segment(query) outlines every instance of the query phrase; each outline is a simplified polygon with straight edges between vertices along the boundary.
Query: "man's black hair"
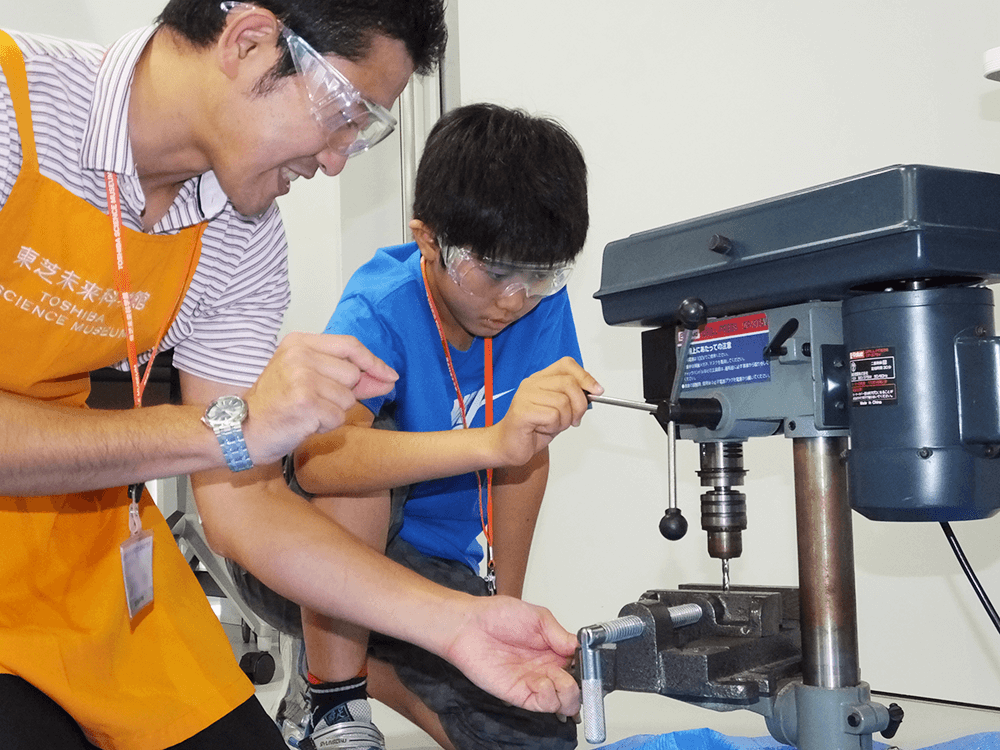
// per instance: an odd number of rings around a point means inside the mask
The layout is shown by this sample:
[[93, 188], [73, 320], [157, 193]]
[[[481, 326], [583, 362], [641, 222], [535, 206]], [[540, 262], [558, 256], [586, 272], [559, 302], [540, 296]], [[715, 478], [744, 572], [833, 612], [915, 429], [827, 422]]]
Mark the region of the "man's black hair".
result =
[[[357, 63], [369, 50], [373, 35], [378, 34], [403, 42], [418, 74], [429, 74], [439, 62], [444, 52], [447, 36], [444, 18], [444, 0], [247, 0], [251, 4], [269, 10], [291, 30], [302, 37], [321, 54], [333, 54]], [[206, 47], [216, 40], [224, 27], [226, 16], [220, 0], [170, 0], [156, 21], [176, 31], [196, 47]], [[271, 73], [275, 78], [295, 73], [287, 49]]]
[[417, 171], [413, 215], [431, 228], [443, 245], [466, 248], [482, 259], [552, 265], [573, 260], [583, 248], [589, 225], [586, 164], [579, 145], [563, 126], [550, 119], [488, 103], [466, 105], [444, 115], [431, 130]]

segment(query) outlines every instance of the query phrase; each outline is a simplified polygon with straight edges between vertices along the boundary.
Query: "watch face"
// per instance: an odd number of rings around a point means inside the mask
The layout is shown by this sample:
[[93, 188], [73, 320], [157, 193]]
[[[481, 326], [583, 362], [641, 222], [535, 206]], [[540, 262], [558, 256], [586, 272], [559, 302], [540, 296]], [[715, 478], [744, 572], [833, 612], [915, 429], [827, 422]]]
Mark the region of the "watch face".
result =
[[213, 422], [221, 421], [241, 423], [247, 415], [247, 406], [244, 400], [236, 396], [226, 396], [218, 399], [211, 404], [206, 413], [206, 419]]

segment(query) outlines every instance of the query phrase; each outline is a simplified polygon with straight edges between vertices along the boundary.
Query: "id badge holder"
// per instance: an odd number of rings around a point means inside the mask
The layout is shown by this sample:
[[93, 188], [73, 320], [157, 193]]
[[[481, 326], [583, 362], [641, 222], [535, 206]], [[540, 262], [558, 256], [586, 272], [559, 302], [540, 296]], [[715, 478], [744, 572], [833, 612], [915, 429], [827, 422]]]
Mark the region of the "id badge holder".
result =
[[488, 548], [487, 553], [487, 566], [484, 578], [486, 585], [488, 596], [493, 596], [497, 594], [495, 567], [492, 558], [491, 549]]
[[143, 484], [129, 486], [131, 502], [129, 512], [129, 521], [130, 537], [120, 545], [125, 593], [130, 617], [133, 621], [141, 612], [153, 602], [153, 532], [142, 529], [138, 503], [143, 489]]

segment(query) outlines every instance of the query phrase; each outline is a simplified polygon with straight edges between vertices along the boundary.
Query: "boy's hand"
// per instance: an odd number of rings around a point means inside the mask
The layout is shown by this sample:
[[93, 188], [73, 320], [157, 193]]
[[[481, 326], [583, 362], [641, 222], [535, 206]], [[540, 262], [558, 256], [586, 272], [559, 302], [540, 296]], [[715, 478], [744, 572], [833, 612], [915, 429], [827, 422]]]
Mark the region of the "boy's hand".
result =
[[534, 711], [569, 716], [577, 714], [580, 707], [580, 693], [578, 685], [566, 668], [577, 646], [575, 637], [562, 628], [548, 610], [507, 596], [476, 597], [468, 618], [442, 656], [457, 667], [478, 686], [513, 705]]
[[397, 373], [370, 352], [355, 337], [324, 334], [291, 333], [283, 339], [268, 365], [246, 395], [250, 415], [243, 428], [252, 459], [259, 465], [278, 460], [311, 435], [330, 431], [342, 425], [346, 414], [358, 400], [389, 393], [398, 377]]
[[521, 466], [552, 441], [555, 436], [571, 426], [578, 426], [589, 405], [587, 393], [599, 395], [604, 392], [603, 387], [572, 358], [565, 357], [552, 365], [532, 375], [523, 381], [515, 394], [505, 417], [495, 427], [498, 444], [499, 466]]

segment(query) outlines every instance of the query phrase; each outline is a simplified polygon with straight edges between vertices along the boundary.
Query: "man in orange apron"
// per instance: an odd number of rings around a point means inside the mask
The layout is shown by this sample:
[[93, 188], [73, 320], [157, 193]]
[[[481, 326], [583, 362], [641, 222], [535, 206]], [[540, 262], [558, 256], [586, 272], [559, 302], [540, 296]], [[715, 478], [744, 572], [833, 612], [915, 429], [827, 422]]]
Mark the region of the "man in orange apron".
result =
[[[376, 19], [348, 1], [266, 0], [251, 5], [210, 0], [170, 0], [157, 27], [132, 32], [105, 52], [82, 44], [18, 34], [0, 38], [0, 312], [4, 342], [0, 350], [0, 730], [2, 747], [137, 750], [282, 747], [193, 576], [141, 482], [190, 472], [208, 542], [280, 593], [317, 611], [409, 640], [452, 661], [481, 686], [520, 706], [570, 714], [579, 706], [576, 685], [562, 669], [576, 643], [546, 611], [503, 597], [486, 602], [442, 589], [371, 552], [284, 488], [278, 461], [308, 435], [336, 428], [355, 401], [390, 389], [395, 374], [352, 339], [296, 333], [274, 348], [281, 307], [287, 300], [283, 234], [274, 202], [295, 177], [340, 173], [348, 156], [375, 144], [393, 124], [387, 111], [414, 70], [427, 72], [443, 47], [442, 7], [439, 1], [385, 3]], [[157, 348], [173, 348], [182, 379], [183, 405], [101, 412], [83, 409], [93, 369], [127, 360], [137, 407], [142, 403], [141, 365]], [[571, 390], [553, 418], [559, 427], [578, 421], [587, 403], [581, 391]], [[312, 40], [322, 57], [296, 33], [325, 28]], [[284, 49], [300, 49], [294, 66]]]

